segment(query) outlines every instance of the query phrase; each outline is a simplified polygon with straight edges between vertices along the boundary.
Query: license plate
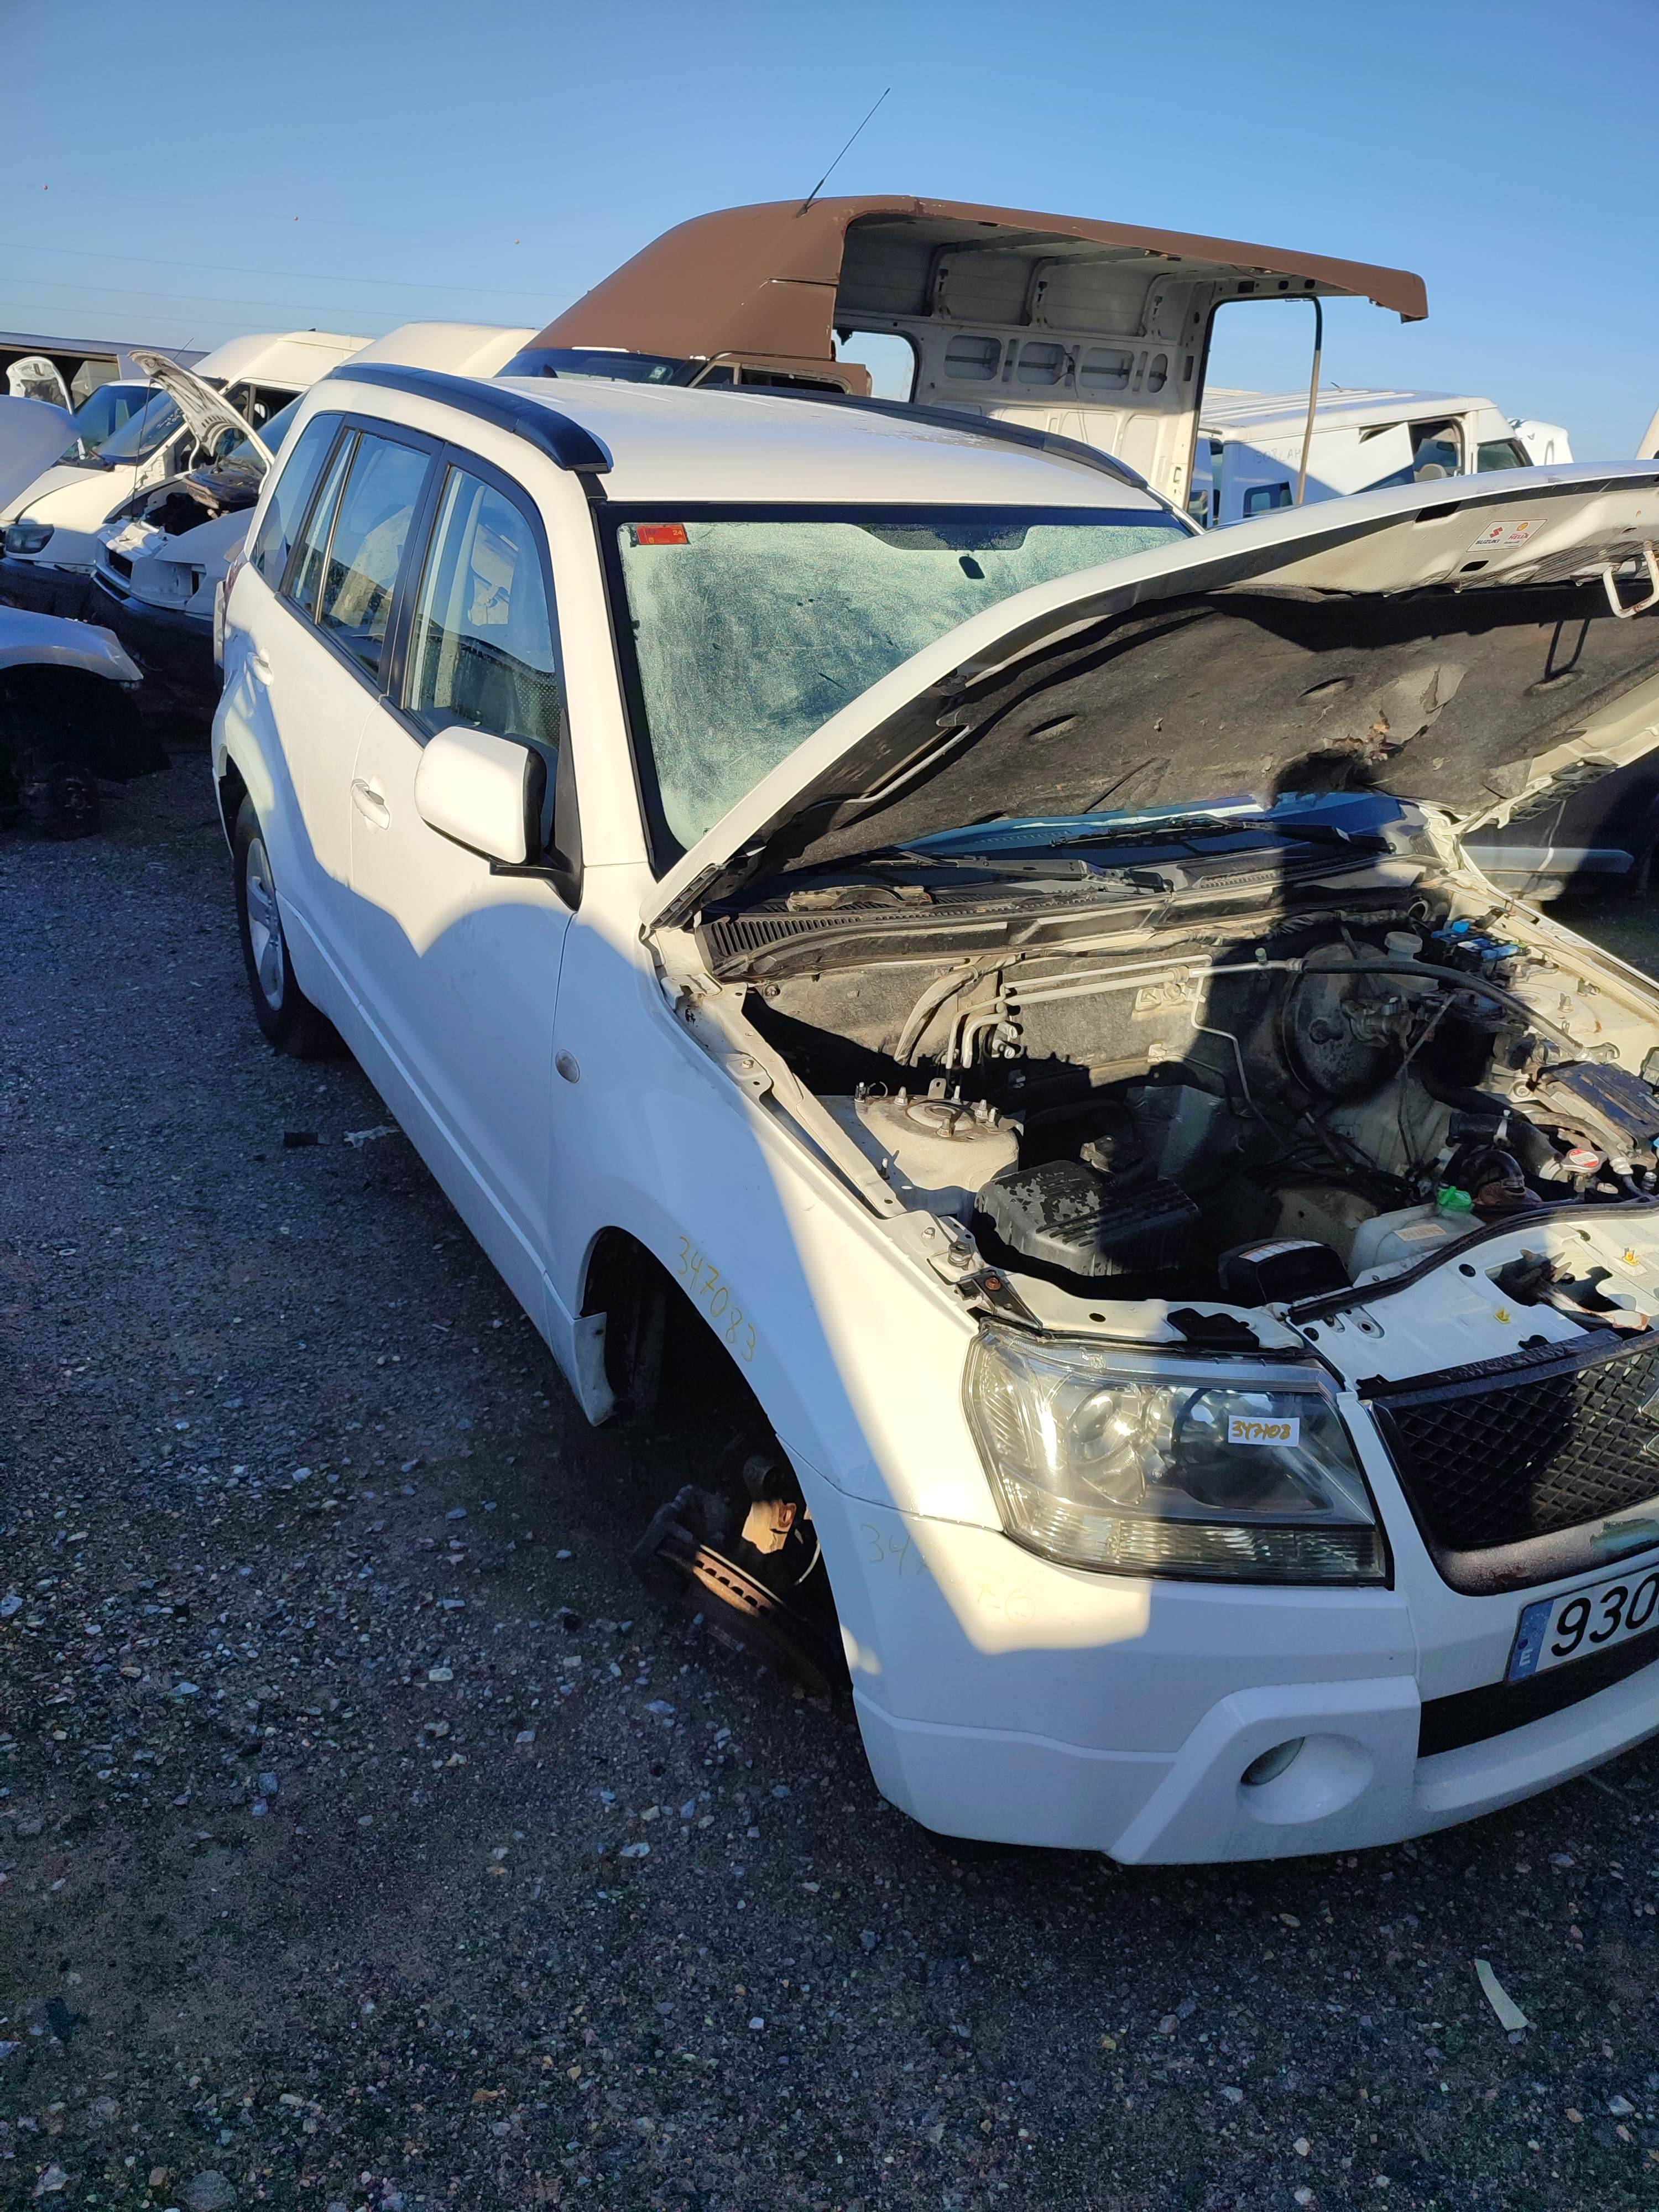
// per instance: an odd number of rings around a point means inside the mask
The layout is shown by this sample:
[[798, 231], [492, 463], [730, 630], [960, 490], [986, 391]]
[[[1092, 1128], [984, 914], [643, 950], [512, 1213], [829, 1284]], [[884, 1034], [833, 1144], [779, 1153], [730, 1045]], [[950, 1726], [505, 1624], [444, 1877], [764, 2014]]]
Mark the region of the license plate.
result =
[[1614, 1646], [1659, 1624], [1659, 1568], [1651, 1568], [1531, 1604], [1522, 1611], [1505, 1679], [1517, 1681]]

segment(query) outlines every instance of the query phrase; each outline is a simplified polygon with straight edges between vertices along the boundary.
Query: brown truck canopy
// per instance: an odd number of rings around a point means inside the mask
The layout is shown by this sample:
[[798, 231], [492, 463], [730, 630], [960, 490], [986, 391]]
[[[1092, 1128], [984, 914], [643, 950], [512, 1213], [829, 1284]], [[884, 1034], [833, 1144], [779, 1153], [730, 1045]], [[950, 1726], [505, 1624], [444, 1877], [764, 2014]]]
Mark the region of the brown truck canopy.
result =
[[1018, 421], [1087, 441], [1127, 460], [1160, 489], [1184, 503], [1211, 321], [1218, 307], [1236, 301], [1359, 295], [1412, 321], [1428, 313], [1422, 278], [1406, 271], [1231, 240], [992, 206], [897, 196], [761, 204], [704, 214], [665, 233], [554, 319], [534, 343], [543, 349], [602, 348], [795, 372], [800, 381], [834, 379], [865, 389], [861, 372], [836, 363], [836, 340], [868, 333], [905, 338], [916, 358], [912, 398]]

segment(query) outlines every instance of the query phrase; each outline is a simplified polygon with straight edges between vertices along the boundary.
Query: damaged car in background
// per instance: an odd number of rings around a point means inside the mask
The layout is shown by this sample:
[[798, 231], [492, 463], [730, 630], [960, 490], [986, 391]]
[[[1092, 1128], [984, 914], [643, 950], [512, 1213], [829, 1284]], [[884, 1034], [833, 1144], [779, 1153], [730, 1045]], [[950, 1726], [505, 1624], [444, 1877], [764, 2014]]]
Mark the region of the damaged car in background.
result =
[[[220, 586], [241, 545], [271, 457], [279, 450], [298, 409], [296, 398], [252, 429], [234, 408], [190, 371], [146, 355], [156, 387], [172, 398], [195, 437], [198, 459], [191, 468], [148, 487], [118, 506], [100, 529], [89, 617], [113, 630], [145, 672], [151, 702], [202, 723], [211, 718], [221, 689], [216, 626]], [[424, 322], [404, 325], [360, 349], [360, 362], [391, 361], [456, 373], [492, 375], [531, 332], [505, 326]]]
[[[1139, 489], [982, 426], [945, 433], [805, 399], [423, 379], [345, 370], [307, 409], [230, 593], [216, 762], [256, 1014], [275, 1042], [335, 1023], [539, 1328], [593, 1420], [672, 1404], [680, 1449], [705, 1455], [646, 1531], [638, 1564], [726, 1633], [821, 1685], [842, 1659], [881, 1790], [933, 1831], [1170, 1862], [1272, 1856], [1388, 1843], [1485, 1813], [1593, 1767], [1659, 1727], [1659, 995], [1642, 976], [1493, 889], [1462, 840], [1587, 766], [1605, 772], [1659, 744], [1659, 470], [1576, 468], [1368, 494], [1197, 538]], [[349, 548], [367, 530], [390, 650], [349, 678], [333, 605], [360, 605]], [[1571, 702], [1542, 679], [1560, 626], [1584, 632]], [[351, 746], [285, 702], [331, 686]], [[551, 670], [545, 605], [563, 610], [563, 675]], [[714, 1376], [747, 1415], [696, 1411]]]
[[[0, 605], [0, 828], [23, 819], [51, 836], [88, 835], [101, 813], [100, 780], [122, 781], [167, 767], [167, 756], [141, 718], [137, 699], [143, 673], [108, 630], [82, 622]], [[65, 409], [29, 398], [0, 398], [0, 503], [39, 474], [43, 460], [63, 451], [71, 419]]]
[[[180, 367], [163, 349], [137, 348], [126, 356], [149, 380], [137, 413], [131, 411], [131, 386], [106, 398], [98, 393], [85, 411], [87, 421], [55, 464], [0, 502], [0, 602], [70, 617], [87, 614], [99, 550], [98, 528], [127, 496], [192, 465], [199, 454], [197, 428], [165, 383], [165, 373]], [[249, 334], [232, 338], [193, 361], [194, 384], [222, 394], [243, 425], [257, 431], [313, 381], [365, 343], [358, 337], [313, 331]], [[126, 417], [107, 432], [100, 428], [125, 405]]]

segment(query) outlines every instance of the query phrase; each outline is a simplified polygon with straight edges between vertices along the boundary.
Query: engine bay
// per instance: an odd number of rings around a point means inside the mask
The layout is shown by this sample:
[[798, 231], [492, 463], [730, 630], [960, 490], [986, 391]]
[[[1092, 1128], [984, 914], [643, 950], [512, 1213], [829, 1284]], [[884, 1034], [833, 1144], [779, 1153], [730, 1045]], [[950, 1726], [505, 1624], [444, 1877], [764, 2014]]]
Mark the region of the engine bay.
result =
[[[885, 958], [750, 980], [744, 1014], [895, 1190], [966, 1231], [984, 1266], [1091, 1299], [1222, 1300], [1241, 1307], [1280, 1306], [1401, 1272], [1476, 1229], [1567, 1205], [1651, 1204], [1659, 1194], [1659, 1031], [1615, 980], [1595, 981], [1506, 904], [1470, 908], [1419, 884], [1411, 896], [1310, 905], [1256, 933], [1198, 942], [989, 952], [953, 960]], [[1549, 1279], [1534, 1291], [1586, 1320], [1609, 1309], [1595, 1282]]]

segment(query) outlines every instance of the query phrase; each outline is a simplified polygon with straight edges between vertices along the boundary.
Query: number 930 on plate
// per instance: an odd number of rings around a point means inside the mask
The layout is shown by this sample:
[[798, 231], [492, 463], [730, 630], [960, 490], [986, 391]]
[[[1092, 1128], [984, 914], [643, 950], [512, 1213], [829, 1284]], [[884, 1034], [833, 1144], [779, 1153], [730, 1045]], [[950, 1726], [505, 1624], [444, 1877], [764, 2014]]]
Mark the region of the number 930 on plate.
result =
[[1532, 1604], [1523, 1609], [1505, 1678], [1513, 1682], [1595, 1654], [1659, 1627], [1659, 1565], [1650, 1567]]

